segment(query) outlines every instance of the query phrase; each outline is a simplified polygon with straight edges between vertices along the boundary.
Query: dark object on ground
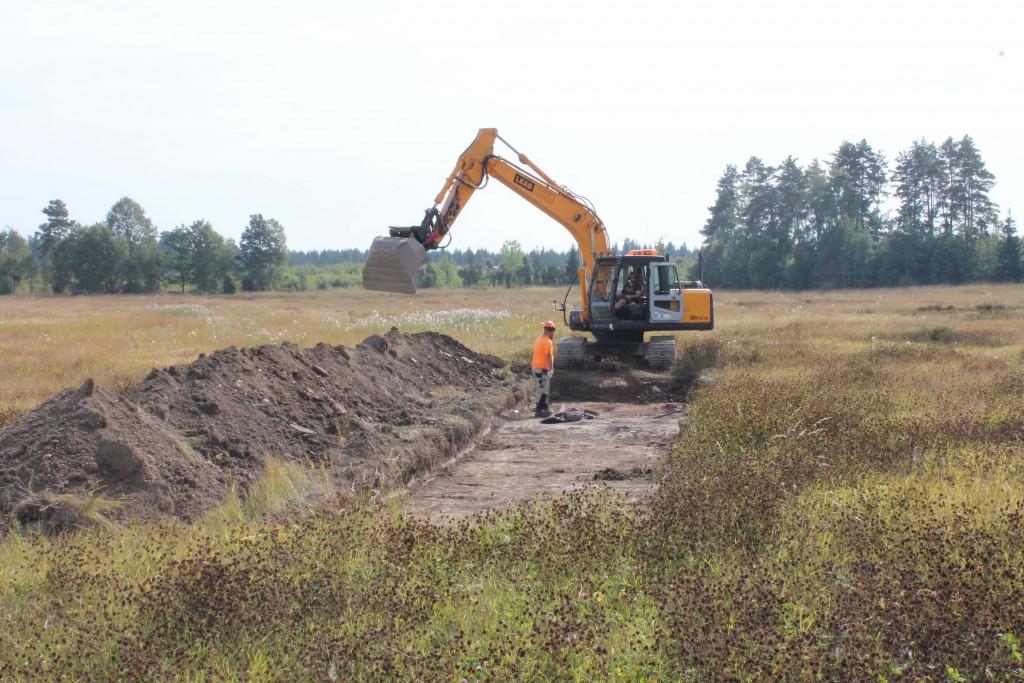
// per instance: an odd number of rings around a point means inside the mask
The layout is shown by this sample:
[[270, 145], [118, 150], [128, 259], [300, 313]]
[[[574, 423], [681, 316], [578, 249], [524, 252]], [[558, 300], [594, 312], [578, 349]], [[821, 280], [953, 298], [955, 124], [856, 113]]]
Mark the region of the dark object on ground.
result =
[[599, 481], [623, 481], [628, 479], [629, 477], [621, 472], [611, 467], [607, 467], [599, 471], [594, 474], [594, 480]]
[[580, 421], [585, 418], [592, 419], [598, 414], [591, 411], [585, 411], [575, 407], [561, 411], [541, 421], [542, 424], [551, 424], [573, 422]]

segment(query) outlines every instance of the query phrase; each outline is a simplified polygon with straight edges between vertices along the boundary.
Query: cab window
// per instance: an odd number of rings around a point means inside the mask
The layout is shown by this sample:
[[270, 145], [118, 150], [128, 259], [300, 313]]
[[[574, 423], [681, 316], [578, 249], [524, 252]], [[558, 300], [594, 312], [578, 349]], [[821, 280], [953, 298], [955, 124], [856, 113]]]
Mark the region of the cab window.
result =
[[591, 311], [591, 317], [596, 320], [611, 319], [611, 301], [614, 271], [612, 264], [601, 264], [597, 269], [594, 277], [590, 301]]
[[681, 294], [681, 287], [678, 279], [676, 267], [670, 264], [656, 266], [654, 272], [653, 291], [656, 296], [672, 296]]

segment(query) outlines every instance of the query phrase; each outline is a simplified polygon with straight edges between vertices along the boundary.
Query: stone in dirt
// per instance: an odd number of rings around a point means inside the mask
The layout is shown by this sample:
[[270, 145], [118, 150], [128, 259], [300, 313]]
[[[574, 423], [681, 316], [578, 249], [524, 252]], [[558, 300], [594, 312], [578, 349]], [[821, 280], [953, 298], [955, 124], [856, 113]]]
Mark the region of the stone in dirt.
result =
[[57, 503], [69, 495], [87, 498], [98, 493], [123, 504], [102, 514], [114, 520], [170, 517], [192, 521], [217, 505], [232, 486], [245, 492], [272, 458], [318, 466], [330, 472], [342, 497], [396, 486], [450, 458], [489, 425], [492, 416], [526, 399], [529, 384], [512, 376], [501, 359], [473, 352], [449, 336], [431, 332], [404, 335], [394, 328], [385, 335], [372, 335], [352, 349], [321, 344], [304, 350], [290, 344], [215, 351], [188, 365], [154, 369], [142, 383], [120, 395], [86, 380], [81, 387], [64, 390], [0, 430], [0, 521], [5, 531], [13, 517], [26, 524], [49, 520], [51, 529], [73, 526]]

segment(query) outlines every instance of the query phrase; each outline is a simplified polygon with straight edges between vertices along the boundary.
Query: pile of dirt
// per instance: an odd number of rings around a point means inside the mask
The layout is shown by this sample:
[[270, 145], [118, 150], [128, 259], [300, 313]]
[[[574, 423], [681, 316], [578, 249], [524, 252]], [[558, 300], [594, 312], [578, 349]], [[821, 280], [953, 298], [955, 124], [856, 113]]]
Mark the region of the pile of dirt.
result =
[[325, 468], [348, 494], [394, 487], [450, 458], [490, 424], [492, 416], [525, 400], [530, 385], [512, 374], [500, 358], [475, 353], [447, 335], [435, 333], [402, 334], [393, 328], [387, 335], [373, 335], [353, 348], [321, 344], [305, 350], [289, 344], [217, 351], [188, 365], [153, 370], [141, 385], [119, 395], [88, 380], [80, 387], [63, 391], [0, 430], [0, 522], [5, 530], [11, 518], [61, 528], [69, 500], [81, 505], [96, 494], [123, 501], [120, 506], [103, 514], [113, 519], [173, 517], [191, 521], [216, 505], [231, 486], [244, 491], [263, 471], [268, 459], [298, 461]]

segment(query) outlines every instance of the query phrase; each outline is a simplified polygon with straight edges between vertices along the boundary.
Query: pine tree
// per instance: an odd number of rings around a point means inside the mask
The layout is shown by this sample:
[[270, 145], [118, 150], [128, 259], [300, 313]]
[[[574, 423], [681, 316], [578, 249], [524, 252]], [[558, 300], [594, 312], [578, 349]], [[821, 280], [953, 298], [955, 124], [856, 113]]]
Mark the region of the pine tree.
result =
[[[575, 244], [572, 244], [568, 252], [564, 266], [564, 273], [565, 283], [571, 283], [578, 279], [578, 270], [581, 264], [579, 251]], [[586, 286], [590, 283], [582, 283], [582, 286]], [[588, 276], [592, 275], [590, 272]]]
[[[740, 237], [740, 176], [736, 165], [729, 164], [717, 184], [716, 202], [709, 209], [710, 215], [700, 232], [705, 236], [704, 250], [705, 272], [711, 275], [710, 279], [718, 286], [737, 288], [747, 286], [746, 262], [741, 263], [737, 256]], [[691, 272], [691, 277], [697, 276]]]
[[960, 177], [960, 167], [958, 161], [959, 147], [952, 137], [948, 137], [939, 147], [939, 158], [943, 167], [942, 177], [946, 181], [939, 198], [939, 210], [943, 235], [949, 236], [958, 231], [961, 223], [963, 206], [965, 202], [963, 195], [963, 184]]
[[1009, 214], [1002, 225], [997, 253], [997, 278], [1004, 282], [1021, 282], [1023, 266], [1021, 259], [1021, 240], [1016, 234], [1016, 225], [1011, 213]]
[[75, 223], [69, 217], [69, 212], [65, 203], [59, 199], [53, 199], [42, 211], [47, 217], [47, 221], [39, 226], [39, 251], [45, 263], [56, 244], [67, 236], [71, 228]]
[[797, 164], [791, 155], [781, 164], [776, 173], [777, 206], [778, 244], [788, 253], [793, 243], [806, 239], [808, 194], [807, 179], [805, 173]]
[[909, 150], [898, 154], [893, 179], [896, 184], [895, 194], [900, 202], [896, 220], [896, 227], [906, 234], [934, 236], [936, 232], [941, 190], [947, 184], [946, 172], [935, 145], [923, 140], [914, 142]]
[[884, 226], [880, 210], [880, 202], [887, 194], [885, 189], [888, 181], [887, 163], [882, 153], [874, 150], [864, 139], [857, 143], [843, 142], [833, 157], [830, 173], [834, 191], [838, 201], [839, 218], [851, 220], [858, 228], [867, 229], [875, 241], [879, 239]]
[[805, 171], [805, 180], [807, 191], [807, 215], [808, 225], [806, 237], [809, 241], [817, 242], [838, 223], [838, 207], [827, 170], [822, 165], [816, 158]]
[[960, 175], [964, 185], [963, 196], [964, 234], [970, 239], [986, 236], [998, 228], [998, 207], [988, 196], [995, 184], [994, 175], [987, 169], [972, 139], [965, 135], [959, 143], [958, 161], [960, 166]]

